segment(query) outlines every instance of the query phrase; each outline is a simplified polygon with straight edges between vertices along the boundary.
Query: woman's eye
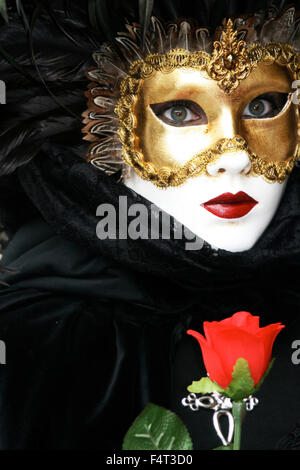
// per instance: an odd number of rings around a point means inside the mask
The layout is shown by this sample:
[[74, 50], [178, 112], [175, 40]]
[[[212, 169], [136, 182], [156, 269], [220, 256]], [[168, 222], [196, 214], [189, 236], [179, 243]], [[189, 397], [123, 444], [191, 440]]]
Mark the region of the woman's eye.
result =
[[243, 119], [264, 119], [273, 117], [280, 113], [286, 103], [288, 98], [288, 94], [284, 93], [277, 93], [273, 92], [271, 93], [267, 93], [263, 95], [259, 96], [250, 102], [246, 107], [243, 112]]
[[178, 102], [177, 100], [173, 102], [169, 102], [152, 104], [151, 107], [152, 110], [157, 117], [167, 124], [179, 127], [199, 125], [207, 124], [207, 118], [205, 113], [199, 105], [193, 102], [189, 101]]
[[269, 101], [261, 99], [256, 99], [247, 105], [247, 106], [244, 112], [244, 116], [252, 116], [258, 118], [260, 118], [264, 116], [269, 113], [272, 109], [272, 105]]
[[186, 121], [189, 121], [193, 119], [193, 115], [189, 109], [185, 106], [181, 105], [176, 105], [178, 106], [173, 106], [165, 111], [163, 114], [163, 116], [170, 120], [174, 121], [176, 123], [182, 123]]

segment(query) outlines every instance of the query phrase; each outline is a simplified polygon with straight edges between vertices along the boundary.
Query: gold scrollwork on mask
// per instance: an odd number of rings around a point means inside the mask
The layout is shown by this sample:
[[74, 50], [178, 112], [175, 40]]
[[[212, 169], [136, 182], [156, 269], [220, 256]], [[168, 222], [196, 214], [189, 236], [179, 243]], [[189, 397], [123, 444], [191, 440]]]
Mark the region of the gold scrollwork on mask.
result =
[[125, 161], [130, 164], [131, 158], [136, 159], [135, 171], [144, 179], [149, 180], [160, 187], [178, 186], [184, 183], [188, 178], [198, 176], [202, 174], [207, 174], [207, 165], [213, 163], [222, 155], [239, 151], [243, 151], [248, 154], [251, 164], [251, 174], [262, 177], [269, 182], [277, 182], [282, 183], [290, 174], [298, 157], [297, 153], [286, 160], [278, 162], [274, 162], [260, 157], [253, 153], [243, 138], [239, 136], [230, 139], [226, 138], [220, 140], [217, 144], [202, 152], [196, 155], [183, 165], [175, 168], [163, 167], [158, 170], [151, 162], [144, 162], [141, 154], [133, 151], [134, 155], [129, 152]]
[[269, 65], [276, 63], [286, 67], [294, 74], [298, 74], [300, 70], [300, 55], [288, 44], [270, 43], [264, 46], [257, 43], [252, 44], [246, 48], [246, 42], [242, 40], [237, 41], [237, 31], [233, 29], [233, 25], [232, 20], [228, 20], [225, 31], [223, 31], [221, 40], [214, 42], [212, 54], [202, 51], [190, 52], [184, 49], [173, 49], [166, 53], [160, 53], [150, 54], [143, 60], [137, 60], [132, 63], [128, 75], [124, 80], [131, 78], [138, 80], [149, 78], [157, 71], [165, 73], [169, 73], [178, 68], [191, 68], [206, 72], [212, 80], [216, 80], [220, 88], [227, 94], [231, 94], [237, 87], [242, 79], [248, 77], [251, 72], [260, 62]]
[[223, 31], [221, 41], [215, 41], [212, 55], [206, 66], [207, 74], [213, 79], [217, 81], [221, 89], [226, 93], [231, 93], [239, 84], [240, 80], [246, 78], [250, 73], [255, 64], [250, 58], [246, 49], [246, 42], [241, 40], [237, 41], [237, 31], [233, 29], [233, 24], [231, 20], [228, 20], [226, 29]]

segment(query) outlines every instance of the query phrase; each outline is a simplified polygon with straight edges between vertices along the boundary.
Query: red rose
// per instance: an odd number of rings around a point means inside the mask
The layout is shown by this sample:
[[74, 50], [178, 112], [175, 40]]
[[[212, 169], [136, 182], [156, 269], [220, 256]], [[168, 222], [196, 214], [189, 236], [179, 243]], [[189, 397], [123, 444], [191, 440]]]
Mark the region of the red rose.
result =
[[188, 329], [187, 333], [195, 337], [199, 342], [202, 352], [204, 363], [210, 379], [224, 389], [229, 385], [232, 380], [232, 374], [234, 366], [238, 358], [243, 358], [248, 361], [251, 374], [255, 387], [266, 371], [270, 362], [273, 344], [276, 337], [284, 326], [280, 323], [272, 324], [262, 328], [259, 327], [259, 316], [253, 316], [248, 312], [241, 311], [236, 313], [231, 317], [218, 322], [216, 321], [203, 323], [205, 337], [196, 331]]

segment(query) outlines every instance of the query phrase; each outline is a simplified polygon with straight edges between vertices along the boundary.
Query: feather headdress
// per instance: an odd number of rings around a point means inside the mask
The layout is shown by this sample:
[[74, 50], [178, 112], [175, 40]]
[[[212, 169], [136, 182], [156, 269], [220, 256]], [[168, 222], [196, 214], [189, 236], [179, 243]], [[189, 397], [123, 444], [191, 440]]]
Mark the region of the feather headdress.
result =
[[[122, 146], [118, 134], [119, 122], [115, 109], [120, 96], [120, 84], [135, 61], [144, 60], [147, 55], [158, 53], [165, 54], [174, 49], [184, 49], [190, 52], [203, 51], [211, 54], [213, 50], [213, 43], [221, 39], [222, 31], [222, 24], [215, 30], [211, 30], [207, 27], [199, 26], [196, 19], [192, 20], [181, 19], [174, 22], [163, 23], [156, 17], [148, 17], [140, 24], [135, 23], [126, 25], [126, 32], [118, 34], [114, 40], [117, 45], [118, 49], [112, 44], [105, 43], [93, 55], [96, 65], [87, 71], [87, 75], [91, 82], [87, 94], [88, 102], [87, 111], [83, 112], [85, 126], [82, 132], [86, 134], [84, 138], [92, 143], [88, 149], [87, 160], [100, 169], [109, 174], [113, 174], [121, 170], [125, 171], [128, 167], [123, 163], [122, 154]], [[264, 11], [259, 11], [251, 15], [241, 15], [234, 18], [234, 29], [238, 31], [237, 38], [246, 42], [246, 44], [257, 43], [261, 45], [272, 43], [291, 44], [296, 51], [300, 51], [300, 18], [296, 12], [295, 7], [289, 7], [280, 12], [274, 6]], [[143, 28], [147, 23], [147, 30]]]

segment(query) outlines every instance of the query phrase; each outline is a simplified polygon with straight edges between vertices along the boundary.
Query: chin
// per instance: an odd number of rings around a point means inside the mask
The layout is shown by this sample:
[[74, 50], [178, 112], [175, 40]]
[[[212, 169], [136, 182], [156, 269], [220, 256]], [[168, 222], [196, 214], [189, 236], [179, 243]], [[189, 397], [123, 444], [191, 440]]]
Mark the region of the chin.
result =
[[254, 227], [245, 227], [238, 222], [234, 225], [231, 221], [227, 226], [223, 225], [224, 227], [213, 230], [206, 230], [205, 235], [202, 230], [194, 230], [193, 233], [208, 243], [212, 248], [229, 251], [233, 253], [236, 253], [249, 250], [253, 247], [260, 238], [266, 227], [265, 226], [253, 228]]

